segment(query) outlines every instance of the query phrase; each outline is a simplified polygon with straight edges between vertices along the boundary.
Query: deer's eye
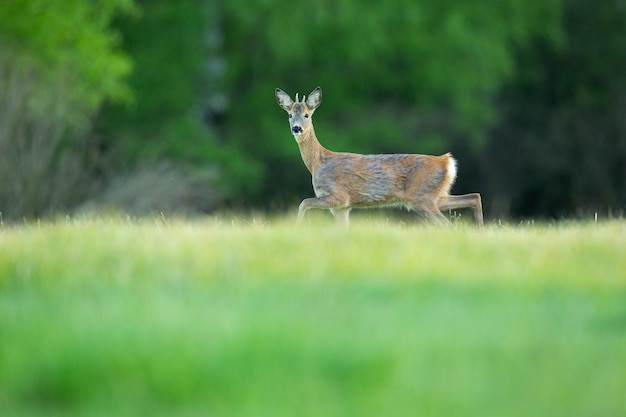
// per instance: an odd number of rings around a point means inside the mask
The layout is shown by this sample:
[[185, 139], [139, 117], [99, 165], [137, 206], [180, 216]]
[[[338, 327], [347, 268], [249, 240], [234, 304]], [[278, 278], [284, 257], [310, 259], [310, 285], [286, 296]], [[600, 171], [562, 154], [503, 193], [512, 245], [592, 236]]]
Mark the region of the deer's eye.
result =
[[294, 116], [291, 114], [289, 114], [289, 118], [292, 118]]
[[305, 118], [309, 118], [309, 114], [305, 114], [304, 118], [305, 116]]

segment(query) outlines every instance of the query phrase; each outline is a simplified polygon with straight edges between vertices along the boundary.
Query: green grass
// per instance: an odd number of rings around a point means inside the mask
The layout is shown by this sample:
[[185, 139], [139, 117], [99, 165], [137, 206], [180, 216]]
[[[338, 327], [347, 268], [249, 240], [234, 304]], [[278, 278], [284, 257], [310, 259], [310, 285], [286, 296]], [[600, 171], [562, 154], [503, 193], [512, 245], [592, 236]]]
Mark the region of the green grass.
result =
[[297, 228], [289, 220], [249, 221], [218, 219], [190, 222], [163, 219], [129, 220], [94, 218], [0, 228], [0, 415], [5, 416], [300, 416], [626, 416], [626, 256], [626, 222], [489, 227], [483, 232], [463, 227], [440, 229], [358, 221], [347, 231], [323, 222]]

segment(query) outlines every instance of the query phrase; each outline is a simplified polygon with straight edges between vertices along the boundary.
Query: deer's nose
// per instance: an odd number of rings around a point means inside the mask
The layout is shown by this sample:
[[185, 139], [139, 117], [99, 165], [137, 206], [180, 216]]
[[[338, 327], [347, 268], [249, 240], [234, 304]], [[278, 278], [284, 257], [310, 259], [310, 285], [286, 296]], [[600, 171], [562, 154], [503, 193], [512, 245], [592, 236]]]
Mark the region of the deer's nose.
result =
[[302, 133], [302, 127], [296, 125], [292, 127], [292, 132], [295, 133]]

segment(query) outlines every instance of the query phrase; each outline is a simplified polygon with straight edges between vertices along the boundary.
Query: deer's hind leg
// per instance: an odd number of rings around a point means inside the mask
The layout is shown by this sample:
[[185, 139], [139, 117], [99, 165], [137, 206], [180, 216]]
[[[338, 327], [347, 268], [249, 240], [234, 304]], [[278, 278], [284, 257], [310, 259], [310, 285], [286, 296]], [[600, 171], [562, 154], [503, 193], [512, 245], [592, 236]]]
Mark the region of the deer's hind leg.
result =
[[422, 211], [427, 219], [432, 223], [440, 225], [447, 225], [451, 223], [442, 213], [439, 209], [436, 204], [428, 205], [427, 208], [422, 208]]
[[469, 193], [471, 194], [459, 195], [446, 195], [439, 198], [438, 203], [439, 210], [450, 210], [462, 208], [470, 208], [472, 209], [477, 226], [481, 228], [483, 227], [483, 215], [481, 197], [479, 193]]
[[349, 220], [350, 208], [334, 208], [329, 210], [331, 211], [331, 212], [334, 216], [337, 222], [338, 223], [346, 227], [350, 226], [349, 225]]
[[407, 205], [409, 209], [416, 211], [422, 214], [430, 223], [442, 225], [450, 223], [448, 219], [443, 215], [438, 206], [434, 201], [415, 201]]

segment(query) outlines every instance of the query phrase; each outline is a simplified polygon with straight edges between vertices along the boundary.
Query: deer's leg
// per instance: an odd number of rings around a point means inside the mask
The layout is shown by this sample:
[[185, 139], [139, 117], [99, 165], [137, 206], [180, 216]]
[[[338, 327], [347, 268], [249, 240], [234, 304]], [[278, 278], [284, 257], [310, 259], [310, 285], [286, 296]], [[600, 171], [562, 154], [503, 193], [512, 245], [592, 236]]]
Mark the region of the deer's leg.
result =
[[431, 205], [433, 206], [428, 205], [427, 208], [424, 208], [423, 211], [427, 219], [433, 223], [438, 224], [444, 225], [445, 224], [449, 224], [450, 222], [442, 213], [439, 209], [436, 204]]
[[440, 197], [438, 201], [438, 206], [440, 210], [450, 210], [462, 208], [471, 208], [473, 212], [476, 223], [479, 227], [483, 228], [483, 215], [481, 197], [479, 193], [470, 193], [472, 194], [458, 195], [448, 195]]
[[428, 221], [435, 224], [450, 224], [449, 220], [443, 215], [435, 202], [429, 202], [420, 201], [419, 203], [415, 202], [408, 206], [412, 209], [421, 212]]
[[312, 208], [321, 209], [327, 209], [344, 210], [348, 213], [345, 214], [346, 220], [350, 211], [346, 209], [346, 204], [337, 197], [336, 196], [328, 195], [328, 196], [308, 198], [302, 201], [299, 207], [298, 216], [298, 222], [302, 221], [307, 210]]
[[350, 226], [349, 225], [349, 219], [350, 209], [348, 208], [333, 208], [335, 209], [330, 209], [332, 213], [337, 221], [339, 223], [346, 227]]

